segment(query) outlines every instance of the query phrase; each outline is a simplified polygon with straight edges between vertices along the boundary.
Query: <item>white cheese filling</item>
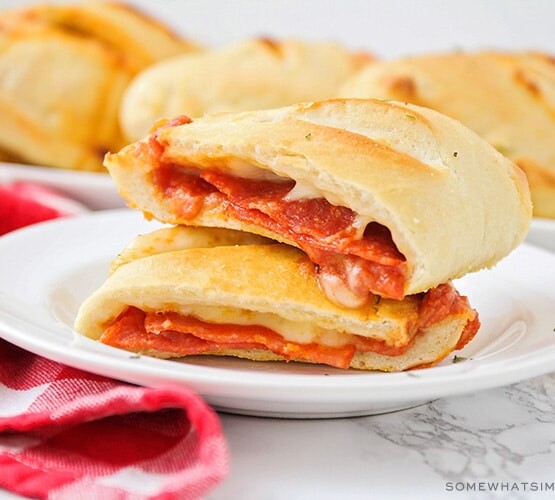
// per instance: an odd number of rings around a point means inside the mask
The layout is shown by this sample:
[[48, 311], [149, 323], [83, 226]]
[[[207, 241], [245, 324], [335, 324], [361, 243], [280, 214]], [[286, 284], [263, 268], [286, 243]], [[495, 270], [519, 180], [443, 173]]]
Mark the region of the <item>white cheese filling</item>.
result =
[[[223, 166], [228, 173], [236, 177], [254, 180], [264, 180], [276, 182], [287, 182], [291, 180], [290, 178], [281, 176], [270, 170], [264, 169], [244, 160], [233, 158], [227, 161]], [[347, 206], [335, 194], [322, 191], [311, 183], [300, 180], [293, 179], [296, 183], [283, 199], [286, 201], [296, 201], [308, 199], [315, 199], [324, 198], [331, 204], [337, 206]], [[366, 225], [374, 218], [367, 216], [357, 215], [357, 221], [354, 225], [362, 230], [362, 234]]]
[[[150, 301], [148, 309], [138, 303], [136, 307], [148, 311], [173, 311], [184, 316], [190, 316], [208, 323], [266, 327], [283, 337], [286, 341], [301, 344], [315, 343], [330, 346], [342, 346], [350, 343], [349, 334], [355, 334], [364, 337], [384, 341], [387, 345], [399, 347], [411, 339], [407, 322], [381, 317], [356, 325], [350, 324], [347, 331], [343, 331], [336, 326], [332, 328], [310, 321], [291, 320], [270, 312], [258, 312], [226, 306], [197, 304], [157, 304]], [[167, 327], [171, 329], [169, 321]]]
[[[313, 323], [289, 320], [271, 313], [263, 313], [226, 307], [218, 307], [198, 305], [190, 306], [180, 306], [171, 310], [177, 310], [181, 315], [192, 316], [202, 321], [210, 323], [249, 326], [255, 325], [265, 327], [282, 336], [286, 341], [301, 344], [316, 343], [331, 346], [342, 346], [349, 342], [344, 332], [323, 328]], [[170, 322], [166, 327], [170, 328]]]

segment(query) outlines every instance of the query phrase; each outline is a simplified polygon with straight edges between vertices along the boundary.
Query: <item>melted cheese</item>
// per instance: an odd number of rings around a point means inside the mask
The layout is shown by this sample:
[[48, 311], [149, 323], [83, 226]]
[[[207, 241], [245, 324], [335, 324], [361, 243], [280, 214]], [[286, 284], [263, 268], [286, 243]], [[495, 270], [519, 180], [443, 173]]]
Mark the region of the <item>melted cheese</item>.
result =
[[374, 221], [373, 217], [357, 214], [353, 223], [352, 222], [352, 226], [356, 231], [354, 239], [362, 239], [364, 235], [364, 231], [369, 223]]
[[289, 179], [278, 175], [270, 170], [264, 169], [244, 160], [237, 158], [230, 158], [225, 164], [225, 170], [237, 177], [255, 180], [266, 180], [278, 182], [288, 181]]
[[219, 307], [199, 305], [189, 306], [182, 306], [170, 308], [184, 315], [189, 315], [206, 322], [213, 323], [243, 325], [256, 325], [265, 327], [279, 334], [287, 341], [304, 344], [314, 342], [331, 346], [340, 346], [346, 344], [348, 339], [344, 333], [320, 327], [313, 323], [289, 320], [271, 313], [263, 313], [226, 307]]
[[[257, 180], [267, 180], [277, 182], [282, 182], [291, 180], [290, 178], [281, 176], [270, 170], [262, 168], [241, 159], [235, 158], [231, 158], [225, 164], [225, 170], [236, 177]], [[301, 180], [295, 180], [295, 185], [285, 197], [285, 201], [297, 201], [303, 199], [314, 199], [323, 198], [333, 205], [338, 206], [345, 206], [345, 203], [340, 200], [335, 194], [323, 191], [312, 184]]]
[[295, 185], [287, 194], [284, 198], [285, 201], [296, 201], [306, 199], [313, 199], [322, 198], [323, 196], [322, 192], [315, 187], [313, 185], [297, 181]]
[[356, 308], [361, 307], [367, 303], [369, 299], [369, 294], [365, 294], [364, 296], [356, 295], [343, 281], [337, 274], [323, 272], [321, 271], [318, 275], [319, 284], [328, 299], [333, 302], [343, 307], [352, 308]]
[[[152, 302], [147, 310], [139, 304], [135, 305], [148, 312], [165, 311], [172, 311], [185, 316], [191, 316], [205, 322], [219, 324], [252, 325], [265, 327], [279, 334], [287, 341], [298, 343], [309, 343], [313, 342], [330, 346], [341, 346], [349, 343], [349, 334], [354, 334], [383, 341], [387, 344], [393, 346], [402, 345], [410, 339], [408, 332], [401, 331], [407, 326], [396, 320], [393, 325], [388, 322], [386, 318], [380, 318], [380, 324], [376, 324], [376, 331], [370, 331], [366, 323], [350, 327], [349, 331], [343, 331], [339, 329], [337, 324], [330, 328], [312, 321], [301, 321], [284, 318], [276, 314], [268, 312], [258, 312], [226, 306], [197, 304], [180, 304], [156, 303]], [[390, 333], [394, 333], [393, 338], [388, 338]]]

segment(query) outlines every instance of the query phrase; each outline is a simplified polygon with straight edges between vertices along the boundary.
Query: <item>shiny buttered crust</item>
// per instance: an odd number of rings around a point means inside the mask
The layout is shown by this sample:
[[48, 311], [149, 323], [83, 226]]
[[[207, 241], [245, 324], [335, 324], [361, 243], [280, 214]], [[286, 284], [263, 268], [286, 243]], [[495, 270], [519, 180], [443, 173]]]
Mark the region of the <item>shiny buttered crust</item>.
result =
[[201, 53], [179, 56], [151, 66], [138, 75], [129, 86], [125, 93], [120, 112], [121, 127], [129, 141], [135, 141], [146, 135], [154, 122], [160, 118], [184, 114], [191, 117], [222, 111], [240, 111], [272, 108], [310, 100], [319, 100], [336, 96], [340, 85], [370, 60], [370, 56], [354, 53], [336, 43], [291, 40], [250, 39]]
[[[531, 217], [531, 204], [527, 181], [522, 171], [474, 133], [456, 121], [429, 109], [377, 100], [346, 99], [301, 104], [273, 110], [210, 115], [181, 126], [163, 128], [157, 131], [158, 141], [165, 148], [164, 161], [204, 168], [232, 169], [235, 164], [249, 164], [284, 177], [291, 178], [334, 204], [348, 207], [368, 220], [374, 220], [389, 228], [396, 245], [408, 260], [408, 280], [405, 291], [407, 295], [420, 292], [468, 273], [493, 265], [524, 240]], [[150, 154], [145, 141], [127, 146], [120, 153], [107, 156], [105, 163], [121, 193], [131, 206], [139, 208], [148, 216], [170, 223], [228, 227], [253, 232], [292, 245], [285, 235], [268, 232], [230, 218], [219, 207], [203, 210], [193, 221], [180, 218], [172, 208], [173, 200], [163, 196], [152, 182], [152, 173], [156, 166], [156, 159]]]
[[[187, 249], [163, 253], [134, 260], [116, 269], [99, 289], [82, 304], [75, 322], [75, 330], [94, 339], [99, 339], [107, 325], [130, 305], [145, 311], [171, 311], [192, 315], [208, 321], [241, 324], [258, 314], [271, 319], [271, 324], [285, 325], [295, 333], [315, 327], [334, 334], [338, 332], [355, 333], [386, 341], [390, 345], [405, 344], [410, 338], [408, 331], [409, 323], [416, 321], [420, 301], [418, 297], [408, 297], [402, 301], [381, 299], [362, 309], [343, 309], [329, 302], [318, 287], [311, 264], [303, 253], [293, 247], [277, 244]], [[450, 317], [427, 331], [406, 354], [397, 359], [373, 354], [359, 354], [353, 360], [353, 367], [367, 369], [399, 370], [418, 365], [433, 363], [447, 355], [455, 346], [469, 318], [468, 313]], [[218, 353], [258, 360], [279, 359], [274, 354], [264, 351], [231, 350]], [[171, 358], [171, 353], [149, 351], [144, 354]]]
[[555, 64], [554, 58], [538, 53], [505, 53], [482, 52], [478, 53], [455, 53], [414, 57], [389, 61], [379, 61], [367, 67], [346, 82], [340, 92], [341, 97], [373, 97], [393, 99], [429, 107], [459, 120], [477, 133], [523, 169], [527, 174], [531, 189], [535, 215], [545, 217], [555, 217]]
[[260, 245], [272, 243], [273, 241], [251, 233], [220, 228], [175, 226], [162, 228], [148, 233], [139, 235], [129, 242], [111, 263], [111, 273], [119, 267], [135, 260], [157, 254], [193, 248], [208, 248], [220, 246], [249, 245]]

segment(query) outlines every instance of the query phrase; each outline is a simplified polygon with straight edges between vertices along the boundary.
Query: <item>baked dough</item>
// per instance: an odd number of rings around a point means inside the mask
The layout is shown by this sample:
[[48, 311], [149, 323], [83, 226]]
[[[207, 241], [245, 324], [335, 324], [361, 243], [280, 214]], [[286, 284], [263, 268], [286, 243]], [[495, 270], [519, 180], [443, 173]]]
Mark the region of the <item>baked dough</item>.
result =
[[139, 235], [129, 242], [111, 263], [111, 273], [119, 267], [135, 260], [153, 255], [193, 248], [208, 248], [220, 246], [251, 245], [260, 245], [272, 243], [272, 241], [254, 234], [222, 228], [201, 228], [181, 226], [175, 226], [161, 228], [151, 232]]
[[161, 163], [181, 166], [185, 169], [216, 169], [251, 178], [292, 179], [308, 196], [325, 198], [333, 205], [351, 208], [365, 223], [374, 221], [388, 228], [395, 244], [407, 261], [406, 295], [418, 293], [473, 271], [492, 266], [523, 241], [530, 221], [531, 205], [526, 179], [521, 170], [473, 132], [456, 121], [429, 109], [379, 100], [337, 99], [270, 110], [217, 114], [201, 117], [188, 124], [160, 128], [153, 136], [128, 146], [118, 153], [107, 155], [105, 163], [122, 195], [130, 205], [161, 221], [176, 224], [226, 227], [255, 233], [284, 243], [295, 244], [288, 236], [230, 216], [222, 205], [206, 206], [193, 218], [183, 217], [179, 209], [179, 201], [165, 194], [153, 179]]
[[166, 58], [200, 50], [200, 45], [174, 32], [166, 25], [149, 14], [131, 5], [115, 1], [94, 0], [69, 4], [39, 4], [23, 10], [23, 15], [49, 24], [61, 30], [74, 32], [96, 40], [111, 48], [122, 55], [125, 64], [135, 73]]
[[[333, 346], [339, 345], [348, 333], [376, 340], [395, 347], [413, 343], [405, 353], [397, 356], [368, 352], [356, 352], [350, 363], [351, 367], [370, 370], [396, 371], [436, 363], [449, 354], [459, 343], [467, 324], [475, 319], [475, 312], [468, 307], [455, 312], [417, 333], [411, 331], [418, 319], [422, 296], [411, 296], [402, 301], [376, 299], [366, 307], [358, 309], [343, 309], [328, 301], [319, 288], [306, 256], [295, 248], [279, 244], [270, 244], [188, 249], [161, 253], [133, 260], [116, 268], [101, 287], [82, 304], [75, 322], [75, 330], [91, 338], [102, 340], [104, 332], [130, 306], [145, 312], [177, 313], [211, 323], [223, 324], [221, 333], [225, 336], [227, 325], [261, 325], [282, 335], [287, 341], [302, 344], [318, 343]], [[264, 349], [233, 348], [210, 351], [204, 354], [230, 355], [256, 360], [274, 360], [283, 359], [307, 361], [293, 352], [287, 358]], [[178, 356], [175, 352], [150, 349], [139, 343], [130, 350], [139, 353], [166, 358]]]
[[212, 50], [179, 56], [159, 63], [148, 68], [134, 78], [125, 93], [120, 112], [121, 126], [128, 140], [135, 141], [147, 134], [151, 126], [157, 119], [182, 114], [195, 117], [208, 113], [224, 111], [239, 111], [272, 108], [309, 100], [318, 100], [335, 96], [341, 84], [373, 58], [367, 54], [355, 53], [333, 42], [311, 42], [291, 39], [277, 40], [260, 38], [241, 41]]
[[459, 120], [474, 131], [522, 168], [526, 172], [530, 186], [535, 216], [555, 218], [555, 63], [552, 57], [545, 54], [528, 52], [516, 53], [483, 52], [471, 53], [452, 53], [420, 56], [388, 61], [377, 61], [349, 79], [338, 94], [345, 97], [373, 97], [398, 100], [429, 107]]
[[193, 45], [171, 33], [165, 27], [143, 14], [117, 3], [99, 2], [85, 2], [74, 5], [39, 5], [3, 11], [0, 17], [0, 149], [18, 162], [79, 170], [105, 171], [101, 163], [106, 151], [116, 151], [126, 144], [118, 123], [120, 100], [133, 75], [148, 65], [165, 57], [194, 50]]

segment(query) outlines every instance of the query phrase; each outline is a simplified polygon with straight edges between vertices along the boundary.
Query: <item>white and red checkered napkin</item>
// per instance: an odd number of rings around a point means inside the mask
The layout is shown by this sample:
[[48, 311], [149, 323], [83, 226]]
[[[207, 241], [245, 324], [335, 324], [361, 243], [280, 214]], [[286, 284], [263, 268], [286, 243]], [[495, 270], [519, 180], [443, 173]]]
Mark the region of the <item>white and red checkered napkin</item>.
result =
[[[28, 497], [71, 500], [152, 499], [200, 499], [228, 473], [228, 452], [217, 415], [200, 397], [184, 388], [150, 388], [135, 386], [65, 366], [23, 350], [3, 340], [0, 330], [0, 487]], [[27, 225], [54, 218], [77, 214], [85, 208], [51, 189], [30, 183], [0, 184], [0, 235]]]
[[56, 499], [200, 499], [227, 474], [228, 467], [228, 452], [217, 415], [196, 395], [185, 389], [139, 387], [71, 368], [27, 352], [0, 339], [0, 487], [30, 497]]

